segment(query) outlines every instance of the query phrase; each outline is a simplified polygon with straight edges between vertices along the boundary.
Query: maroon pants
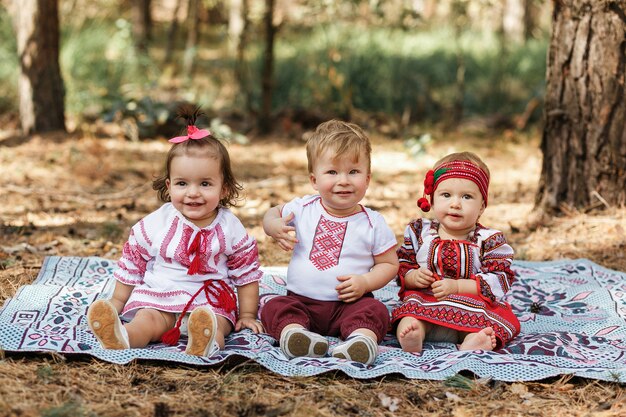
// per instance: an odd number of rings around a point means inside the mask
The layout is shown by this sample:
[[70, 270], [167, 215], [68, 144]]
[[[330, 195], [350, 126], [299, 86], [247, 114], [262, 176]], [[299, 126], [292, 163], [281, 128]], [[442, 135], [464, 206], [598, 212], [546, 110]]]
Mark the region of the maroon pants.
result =
[[261, 311], [261, 320], [266, 332], [279, 341], [282, 329], [289, 324], [299, 324], [309, 330], [324, 336], [338, 336], [342, 339], [346, 339], [355, 329], [364, 328], [370, 330], [376, 334], [379, 344], [388, 330], [389, 320], [389, 312], [383, 303], [375, 299], [371, 293], [367, 294], [360, 299], [352, 303], [345, 303], [341, 301], [321, 301], [298, 295], [289, 291], [286, 296], [278, 296], [268, 301]]

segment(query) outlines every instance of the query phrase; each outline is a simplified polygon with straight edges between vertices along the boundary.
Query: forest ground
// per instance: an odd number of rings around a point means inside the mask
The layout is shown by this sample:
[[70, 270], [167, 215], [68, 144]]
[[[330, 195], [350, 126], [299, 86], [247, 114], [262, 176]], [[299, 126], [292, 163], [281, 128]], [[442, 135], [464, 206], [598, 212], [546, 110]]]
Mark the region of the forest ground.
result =
[[[171, 416], [175, 415], [278, 416], [325, 416], [336, 415], [389, 416], [429, 415], [436, 416], [617, 416], [626, 414], [624, 388], [617, 384], [565, 376], [537, 382], [513, 383], [474, 381], [468, 389], [456, 388], [445, 382], [408, 379], [394, 375], [368, 380], [355, 380], [337, 372], [309, 378], [288, 378], [274, 374], [251, 361], [204, 368], [144, 361], [121, 366], [86, 357], [77, 359], [55, 354], [17, 354], [0, 351], [0, 416]], [[0, 135], [0, 174], [4, 182], [0, 188], [0, 305], [36, 277], [46, 255], [99, 256], [117, 260], [131, 224], [160, 205], [149, 182], [161, 168], [168, 145], [164, 140], [134, 142], [93, 132], [67, 135], [52, 134], [20, 140]], [[419, 214], [415, 202], [420, 195], [424, 172], [443, 154], [459, 150], [473, 150], [484, 158], [492, 172], [489, 206], [480, 222], [504, 231], [518, 259], [535, 260], [586, 258], [606, 267], [626, 272], [626, 208], [608, 207], [601, 202], [585, 210], [562, 206], [563, 216], [547, 219], [536, 218], [532, 211], [541, 165], [538, 134], [509, 132], [461, 131], [436, 134], [423, 153], [413, 158], [401, 141], [373, 133], [373, 178], [364, 203], [382, 214], [400, 239], [406, 222]], [[246, 188], [246, 202], [234, 211], [258, 240], [262, 265], [285, 265], [289, 256], [263, 235], [260, 220], [270, 206], [313, 192], [307, 181], [304, 142], [294, 137], [253, 138], [251, 146], [229, 144], [236, 175]], [[398, 409], [391, 410], [389, 400], [398, 399]]]

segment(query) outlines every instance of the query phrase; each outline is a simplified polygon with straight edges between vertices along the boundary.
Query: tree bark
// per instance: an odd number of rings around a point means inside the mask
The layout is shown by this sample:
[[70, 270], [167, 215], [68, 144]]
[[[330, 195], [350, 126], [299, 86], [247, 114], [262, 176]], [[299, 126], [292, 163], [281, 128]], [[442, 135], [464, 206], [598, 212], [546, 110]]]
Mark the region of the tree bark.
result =
[[151, 0], [133, 0], [132, 6], [133, 16], [133, 36], [138, 49], [143, 52], [147, 52], [149, 43], [150, 43], [152, 35]]
[[561, 0], [555, 2], [552, 19], [552, 32], [547, 63], [547, 83], [544, 113], [544, 127], [541, 147], [544, 157], [538, 192], [536, 198], [536, 208], [547, 213], [554, 213], [564, 204], [579, 208], [589, 208], [602, 199], [609, 205], [624, 205], [626, 201], [626, 132], [624, 125], [626, 114], [626, 101], [624, 88], [626, 56], [626, 0]]
[[64, 107], [64, 87], [59, 64], [59, 27], [58, 4], [57, 0], [14, 0], [11, 6], [14, 17], [14, 24], [17, 37], [17, 47], [20, 64], [20, 75], [18, 88], [21, 126], [25, 134], [57, 130], [65, 130]]
[[259, 118], [259, 128], [262, 133], [269, 133], [271, 130], [271, 117], [273, 85], [274, 46], [274, 40], [276, 32], [276, 28], [273, 21], [275, 0], [266, 0], [266, 9], [264, 19], [266, 34], [266, 45], [264, 55], [264, 60], [262, 76], [262, 91], [261, 106]]
[[175, 6], [174, 10], [172, 14], [172, 20], [168, 31], [167, 38], [165, 55], [164, 62], [165, 64], [169, 64], [171, 61], [176, 42], [176, 38], [178, 30], [178, 14], [182, 4], [182, 0], [176, 0]]
[[524, 41], [526, 42], [534, 38], [534, 32], [536, 28], [537, 10], [536, 0], [523, 0], [523, 29]]
[[199, 14], [200, 0], [189, 0], [188, 5], [188, 12], [186, 22], [188, 32], [187, 33], [187, 38], [184, 56], [183, 59], [183, 73], [186, 78], [190, 79], [193, 72], [195, 60], [197, 53], [200, 23], [199, 20]]
[[[240, 14], [239, 18], [241, 22], [241, 26], [236, 44], [236, 52], [235, 77], [239, 86], [239, 90], [242, 94], [244, 98], [246, 109], [250, 113], [252, 110], [251, 95], [249, 90], [249, 86], [245, 53], [246, 52], [250, 22], [248, 17], [249, 9], [249, 0], [238, 0], [242, 2], [237, 10]], [[230, 16], [234, 16], [232, 12]]]

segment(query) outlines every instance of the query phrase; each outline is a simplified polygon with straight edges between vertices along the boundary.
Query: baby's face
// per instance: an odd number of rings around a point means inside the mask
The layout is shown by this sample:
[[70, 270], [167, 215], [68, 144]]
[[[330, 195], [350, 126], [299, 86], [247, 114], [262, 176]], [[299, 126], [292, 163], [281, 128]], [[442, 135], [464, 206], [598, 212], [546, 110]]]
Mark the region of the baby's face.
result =
[[338, 217], [350, 215], [363, 210], [359, 204], [366, 192], [370, 181], [369, 165], [366, 154], [362, 152], [357, 159], [347, 156], [336, 156], [332, 150], [326, 150], [318, 157], [310, 177], [311, 184], [315, 190], [319, 192], [324, 206], [329, 213]]
[[203, 155], [181, 155], [173, 158], [170, 167], [170, 178], [166, 182], [173, 206], [190, 221], [199, 227], [206, 227], [216, 218], [218, 204], [225, 194], [223, 178], [219, 161], [215, 158], [208, 157]]
[[446, 232], [458, 239], [462, 239], [466, 238], [468, 233], [472, 230], [485, 208], [483, 197], [477, 184], [470, 180], [458, 178], [450, 178], [440, 182], [433, 195], [433, 202], [432, 206], [434, 215], [443, 227]]

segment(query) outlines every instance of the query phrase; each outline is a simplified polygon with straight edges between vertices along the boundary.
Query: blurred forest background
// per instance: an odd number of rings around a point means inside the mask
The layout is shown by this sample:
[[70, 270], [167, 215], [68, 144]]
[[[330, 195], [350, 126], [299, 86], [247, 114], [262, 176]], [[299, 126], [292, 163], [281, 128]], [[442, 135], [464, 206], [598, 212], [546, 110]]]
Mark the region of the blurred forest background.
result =
[[[246, 120], [238, 127], [244, 134], [259, 127], [264, 132], [314, 126], [319, 120], [334, 117], [350, 119], [366, 113], [386, 123], [394, 136], [406, 135], [408, 127], [415, 123], [456, 125], [476, 116], [492, 127], [524, 127], [539, 120], [544, 91], [551, 2], [540, 0], [347, 0], [341, 1], [319, 0], [125, 0], [59, 0], [58, 8], [60, 44], [58, 58], [65, 94], [65, 126], [70, 132], [79, 129], [94, 130], [96, 120], [136, 124], [125, 132], [131, 139], [155, 137], [165, 126], [175, 102], [184, 100], [200, 104], [215, 115]], [[0, 9], [0, 110], [5, 122], [17, 120], [19, 64], [15, 32], [8, 0], [3, 0], [5, 7]], [[41, 19], [55, 19], [48, 2], [43, 2]], [[42, 39], [53, 37], [50, 32], [41, 34]], [[29, 10], [22, 4], [22, 15]]]
[[[246, 202], [234, 211], [258, 242], [262, 265], [285, 265], [289, 260], [264, 234], [259, 220], [270, 206], [312, 191], [308, 183], [303, 137], [321, 121], [336, 117], [360, 123], [372, 136], [374, 176], [364, 204], [382, 213], [399, 238], [408, 220], [416, 216], [423, 175], [432, 163], [449, 151], [474, 150], [485, 159], [492, 172], [490, 205], [484, 215], [484, 223], [503, 230], [516, 251], [516, 259], [539, 260], [585, 257], [613, 269], [626, 271], [626, 93], [626, 0], [0, 0], [0, 219], [0, 305], [36, 278], [45, 255], [118, 257], [131, 225], [158, 206], [150, 181], [161, 168], [170, 137], [179, 134], [184, 125], [174, 116], [182, 101], [200, 105], [207, 116], [197, 124], [209, 127], [228, 142], [235, 170], [246, 191]], [[392, 376], [373, 381], [357, 381], [335, 373], [310, 379], [282, 378], [253, 363], [225, 364], [225, 368], [191, 369], [174, 365], [138, 363], [123, 367], [95, 361], [5, 353], [0, 346], [0, 415], [23, 416], [56, 415], [238, 415], [551, 415], [623, 415], [623, 386], [565, 377], [546, 382], [518, 384], [470, 382], [463, 389], [437, 381], [412, 381]], [[395, 413], [382, 404], [389, 395], [401, 401]]]

